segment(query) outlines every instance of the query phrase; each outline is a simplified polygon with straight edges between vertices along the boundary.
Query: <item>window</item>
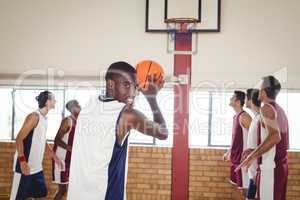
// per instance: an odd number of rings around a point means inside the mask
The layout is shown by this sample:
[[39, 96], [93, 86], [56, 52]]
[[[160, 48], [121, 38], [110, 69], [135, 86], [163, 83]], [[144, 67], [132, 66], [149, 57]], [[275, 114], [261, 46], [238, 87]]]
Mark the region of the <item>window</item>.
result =
[[[157, 98], [159, 106], [164, 117], [169, 131], [169, 136], [167, 140], [161, 140], [155, 139], [152, 137], [139, 133], [138, 131], [132, 130], [130, 136], [130, 142], [132, 143], [136, 143], [141, 144], [139, 143], [148, 144], [156, 144], [162, 146], [171, 146], [173, 141], [173, 121], [174, 99], [174, 91], [168, 88], [166, 89], [162, 89], [158, 94]], [[136, 98], [135, 101], [135, 108], [139, 110], [145, 114], [149, 119], [153, 119], [153, 117], [151, 109], [146, 99], [143, 94], [140, 93]]]
[[232, 132], [233, 117], [235, 114], [233, 110], [229, 105], [230, 101], [231, 96], [232, 98], [233, 91], [224, 91], [222, 92], [218, 92], [212, 93], [212, 108], [211, 112], [212, 116], [211, 129], [211, 136], [210, 142], [212, 142], [208, 145], [223, 146], [229, 146], [231, 142]]
[[[232, 128], [233, 118], [235, 114], [232, 107], [229, 106], [231, 96], [233, 95], [233, 90], [219, 91], [210, 92], [206, 91], [198, 91], [194, 89], [191, 93], [190, 114], [190, 146], [229, 146], [231, 142], [232, 132]], [[249, 110], [245, 108], [245, 110], [252, 114]]]
[[[42, 89], [16, 89], [14, 92], [15, 104], [14, 108], [15, 108], [14, 131], [14, 137], [15, 139], [19, 131], [22, 126], [25, 119], [28, 114], [38, 109], [38, 104], [35, 98], [40, 92], [45, 91]], [[63, 96], [63, 90], [49, 90], [54, 93], [56, 101], [55, 109], [50, 111], [47, 116], [48, 121], [47, 134], [47, 139], [53, 140], [56, 134], [60, 124], [61, 118], [62, 120], [63, 106], [64, 99]]]
[[300, 99], [300, 93], [292, 92], [291, 91], [288, 95], [288, 109], [289, 127], [290, 146], [290, 149], [300, 149], [300, 145], [299, 140], [300, 142], [300, 136], [299, 132], [300, 128], [299, 117], [299, 108], [298, 110]]
[[167, 89], [162, 89], [158, 94], [157, 100], [162, 113], [165, 119], [166, 123], [169, 133], [167, 140], [162, 140], [156, 139], [155, 142], [157, 145], [164, 146], [172, 146], [173, 144], [173, 139], [174, 119], [174, 115], [173, 117], [174, 111], [174, 93], [173, 88], [165, 88]]
[[12, 136], [12, 89], [10, 88], [0, 88], [1, 109], [0, 116], [0, 140], [10, 140]]
[[[231, 141], [232, 124], [234, 113], [233, 109], [229, 105], [230, 98], [234, 90], [227, 90], [210, 92], [209, 90], [199, 89], [192, 89], [190, 93], [189, 142], [189, 146], [229, 146]], [[0, 140], [4, 140], [15, 139], [27, 115], [31, 112], [38, 109], [38, 105], [35, 98], [44, 88], [39, 88], [27, 87], [15, 89], [7, 87], [0, 87], [0, 94], [2, 110], [0, 114]], [[65, 108], [65, 104], [68, 100], [77, 99], [83, 109], [91, 97], [100, 94], [100, 89], [93, 87], [77, 87], [79, 88], [51, 89], [49, 90], [54, 93], [57, 102], [55, 109], [50, 111], [47, 116], [48, 120], [47, 138], [53, 141], [63, 117], [70, 114]], [[167, 140], [159, 140], [131, 130], [130, 139], [131, 144], [146, 144], [164, 146], [172, 146], [173, 142], [174, 94], [173, 88], [164, 88], [159, 93], [157, 98], [159, 106], [165, 118], [169, 132], [169, 136]], [[298, 118], [298, 102], [300, 102], [300, 92], [295, 90], [282, 90], [277, 98], [278, 104], [286, 111], [289, 121], [290, 149], [300, 149], [299, 141], [300, 137], [298, 133], [300, 126]], [[142, 93], [136, 97], [135, 103], [135, 107], [146, 115], [150, 119], [154, 119], [149, 105]]]
[[191, 91], [190, 96], [190, 108], [189, 129], [189, 145], [192, 146], [207, 146], [208, 144], [208, 138], [210, 115], [210, 110], [211, 96], [209, 92], [195, 89]]

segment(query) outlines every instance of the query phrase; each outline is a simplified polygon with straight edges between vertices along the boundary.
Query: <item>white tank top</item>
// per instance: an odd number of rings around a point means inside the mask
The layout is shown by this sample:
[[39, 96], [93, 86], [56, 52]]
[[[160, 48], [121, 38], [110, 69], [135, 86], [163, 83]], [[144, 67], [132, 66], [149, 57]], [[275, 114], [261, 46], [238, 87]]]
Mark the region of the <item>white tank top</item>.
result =
[[248, 129], [246, 129], [240, 122], [241, 128], [242, 126], [243, 138], [243, 151], [247, 149], [248, 134]]
[[259, 113], [255, 113], [255, 116], [253, 118], [249, 128], [248, 139], [247, 144], [247, 148], [255, 149], [257, 146], [257, 126], [260, 120], [260, 115]]
[[82, 110], [81, 111], [78, 117], [75, 132], [71, 160], [68, 195], [68, 199], [73, 200], [87, 199], [92, 200], [105, 199], [106, 191], [108, 184], [108, 171], [110, 162], [112, 158], [114, 147], [116, 140], [116, 126], [120, 112], [125, 105], [116, 101], [106, 102], [99, 101], [98, 97], [93, 97], [89, 102], [87, 107]]
[[[30, 174], [34, 174], [39, 172], [43, 170], [43, 166], [42, 165], [44, 154], [46, 142], [47, 122], [47, 118], [41, 114], [39, 110], [34, 112], [38, 114], [39, 119], [38, 123], [35, 128], [34, 127], [23, 141], [24, 154], [28, 164], [30, 168]], [[14, 158], [14, 171], [20, 173], [21, 173], [20, 164], [18, 160], [18, 154], [16, 150]]]
[[[276, 153], [276, 145], [269, 150], [270, 151], [265, 152], [262, 156], [262, 164], [260, 165], [260, 169], [262, 170], [267, 169], [271, 169], [275, 168], [275, 161], [274, 161]], [[267, 129], [262, 126], [262, 123], [261, 125], [261, 142], [262, 144], [267, 137], [268, 135], [268, 133]], [[269, 105], [272, 107], [273, 107], [272, 105], [268, 104]]]
[[[247, 146], [248, 149], [255, 149], [257, 146], [257, 130], [258, 124], [260, 120], [260, 115], [259, 113], [255, 113], [255, 114], [254, 118], [253, 118], [249, 128]], [[249, 178], [252, 179], [255, 177], [257, 169], [257, 161], [255, 160], [251, 165], [248, 170]]]

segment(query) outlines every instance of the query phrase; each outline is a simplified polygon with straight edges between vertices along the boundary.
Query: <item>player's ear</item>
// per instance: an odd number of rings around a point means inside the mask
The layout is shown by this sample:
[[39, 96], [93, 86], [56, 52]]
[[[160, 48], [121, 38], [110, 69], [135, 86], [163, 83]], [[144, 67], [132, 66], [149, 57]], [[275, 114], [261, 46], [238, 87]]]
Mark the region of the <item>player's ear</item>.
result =
[[113, 89], [115, 84], [115, 82], [113, 80], [109, 79], [108, 81], [107, 79], [106, 85], [107, 83], [107, 87], [110, 89]]
[[262, 89], [261, 91], [261, 95], [262, 99], [265, 99], [267, 96], [265, 89]]

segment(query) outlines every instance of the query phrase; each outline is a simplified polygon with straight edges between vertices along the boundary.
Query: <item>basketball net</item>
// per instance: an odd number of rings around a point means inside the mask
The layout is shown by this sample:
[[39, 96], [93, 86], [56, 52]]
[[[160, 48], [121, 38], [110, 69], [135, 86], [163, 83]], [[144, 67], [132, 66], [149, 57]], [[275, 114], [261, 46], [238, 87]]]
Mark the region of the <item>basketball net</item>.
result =
[[193, 18], [169, 18], [171, 19], [166, 19], [165, 22], [167, 25], [167, 30], [168, 28], [171, 32], [184, 33], [192, 32], [192, 30], [196, 27], [197, 19]]
[[[176, 33], [185, 34], [193, 33], [193, 31], [196, 27], [198, 20], [194, 18], [169, 18], [171, 19], [166, 19], [165, 22], [167, 26], [168, 31], [167, 48], [167, 52], [172, 54], [176, 53], [185, 54], [196, 54], [198, 49], [190, 51], [179, 51], [181, 52], [175, 51], [170, 49], [170, 43], [173, 43], [175, 40], [175, 35]], [[196, 45], [197, 43], [197, 33], [196, 35]], [[195, 47], [197, 48], [197, 45]]]

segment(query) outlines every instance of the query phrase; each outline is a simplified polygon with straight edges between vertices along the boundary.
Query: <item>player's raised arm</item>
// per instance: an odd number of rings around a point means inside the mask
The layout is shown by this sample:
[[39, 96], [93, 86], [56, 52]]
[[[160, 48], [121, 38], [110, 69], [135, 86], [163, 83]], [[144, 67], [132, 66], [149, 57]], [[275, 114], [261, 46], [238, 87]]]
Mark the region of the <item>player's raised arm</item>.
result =
[[148, 119], [143, 113], [137, 110], [133, 109], [128, 111], [128, 116], [129, 124], [131, 124], [131, 128], [135, 129], [147, 135], [149, 135], [159, 139], [163, 140], [167, 139], [168, 135], [168, 131], [167, 129], [165, 120], [158, 105], [156, 97], [159, 90], [163, 87], [164, 83], [164, 81], [162, 80], [156, 84], [154, 84], [154, 79], [153, 81], [151, 77], [149, 77], [150, 83], [148, 89], [143, 91], [142, 92], [146, 98], [151, 108], [153, 115], [153, 121]]

